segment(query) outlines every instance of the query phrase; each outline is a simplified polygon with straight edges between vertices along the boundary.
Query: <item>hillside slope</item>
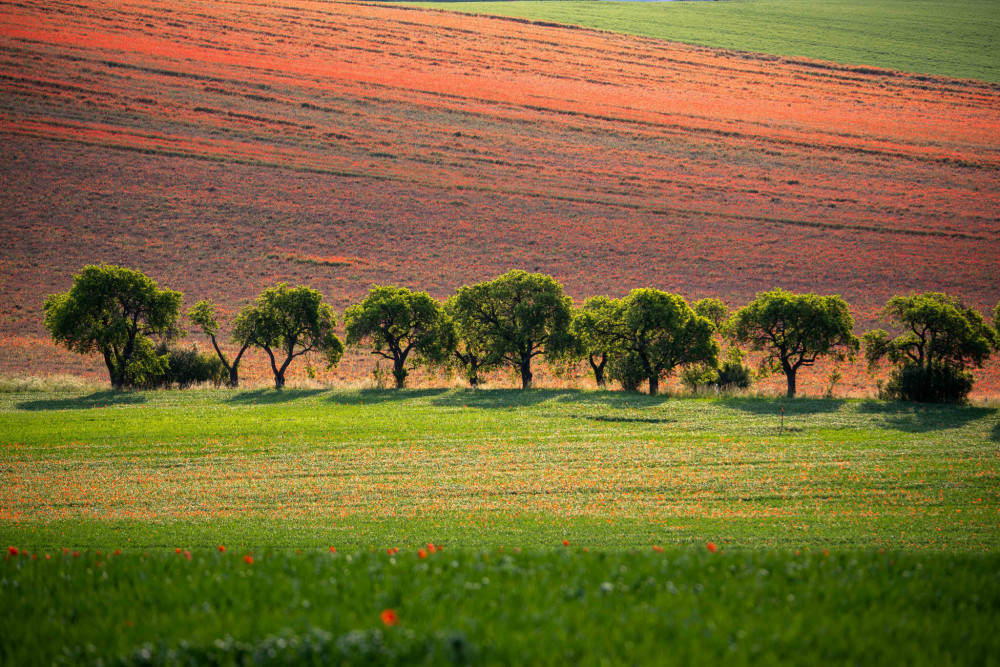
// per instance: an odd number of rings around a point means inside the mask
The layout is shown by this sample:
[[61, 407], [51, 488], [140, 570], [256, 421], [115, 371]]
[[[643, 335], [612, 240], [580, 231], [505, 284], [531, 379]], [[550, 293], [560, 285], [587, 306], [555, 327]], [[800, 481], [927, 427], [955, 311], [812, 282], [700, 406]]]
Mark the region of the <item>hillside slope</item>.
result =
[[72, 273], [86, 263], [104, 261], [132, 265], [194, 299], [219, 299], [230, 312], [263, 287], [284, 280], [315, 285], [341, 309], [376, 283], [403, 283], [444, 298], [459, 286], [515, 267], [553, 273], [575, 298], [648, 286], [740, 303], [770, 287], [842, 293], [865, 323], [893, 293], [935, 288], [958, 294], [985, 311], [1000, 298], [1000, 185], [1000, 92], [993, 86], [797, 60], [751, 56], [638, 38], [417, 9], [334, 2], [212, 4], [140, 0], [128, 3], [80, 2], [53, 10], [43, 1], [0, 5], [0, 217], [0, 336], [0, 371], [97, 370], [97, 364], [53, 352], [40, 321], [43, 295], [69, 288]]

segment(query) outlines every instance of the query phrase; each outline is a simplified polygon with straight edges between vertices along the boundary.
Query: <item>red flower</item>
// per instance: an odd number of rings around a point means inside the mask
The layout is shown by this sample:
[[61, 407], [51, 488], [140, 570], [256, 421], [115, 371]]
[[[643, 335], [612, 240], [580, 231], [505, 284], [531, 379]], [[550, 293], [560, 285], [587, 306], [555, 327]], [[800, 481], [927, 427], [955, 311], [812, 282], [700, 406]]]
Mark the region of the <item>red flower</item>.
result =
[[218, 550], [220, 553], [224, 553], [226, 550], [226, 548], [222, 544], [218, 545]]
[[424, 549], [419, 549], [417, 553], [418, 553], [419, 558], [424, 559], [426, 559], [428, 554], [426, 550]]
[[175, 549], [175, 553], [179, 554], [183, 551], [179, 547]]
[[16, 547], [12, 546], [8, 546], [8, 551], [10, 555], [14, 556], [18, 555], [19, 551]]
[[570, 546], [570, 542], [569, 541], [564, 539], [562, 542], [563, 546], [566, 547]]
[[706, 545], [707, 550], [712, 553], [716, 553], [718, 549], [714, 542], [707, 542]]
[[253, 556], [249, 555], [245, 555], [243, 558], [244, 562], [248, 564], [253, 564], [254, 560]]
[[332, 553], [336, 553], [336, 548], [330, 545], [329, 550]]
[[380, 615], [381, 620], [385, 625], [389, 627], [393, 626], [397, 624], [399, 619], [397, 612], [393, 609], [389, 608], [382, 611]]
[[652, 547], [654, 551], [658, 553], [662, 553], [664, 550], [663, 548], [657, 545], [653, 545]]
[[427, 545], [427, 549], [431, 554], [435, 553], [437, 549], [433, 543], [428, 543]]
[[81, 554], [80, 553], [79, 551], [73, 551], [72, 553], [72, 557], [75, 558], [79, 558]]
[[191, 552], [189, 550], [185, 550], [183, 553], [184, 557], [188, 560], [191, 560], [192, 558]]

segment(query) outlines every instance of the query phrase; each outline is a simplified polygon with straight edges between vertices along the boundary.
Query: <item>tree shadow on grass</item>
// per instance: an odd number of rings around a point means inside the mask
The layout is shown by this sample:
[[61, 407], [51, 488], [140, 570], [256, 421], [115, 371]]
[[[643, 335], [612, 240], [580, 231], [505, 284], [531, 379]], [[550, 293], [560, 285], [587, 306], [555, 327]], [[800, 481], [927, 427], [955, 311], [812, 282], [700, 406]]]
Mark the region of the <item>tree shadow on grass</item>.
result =
[[720, 403], [728, 408], [758, 415], [779, 415], [783, 405], [786, 416], [834, 413], [840, 411], [847, 401], [843, 399], [836, 399], [806, 398], [802, 397], [790, 399], [783, 397], [732, 397], [720, 399]]
[[994, 425], [992, 432], [992, 440], [995, 442], [1000, 441], [1000, 419]]
[[270, 389], [261, 389], [250, 391], [241, 391], [234, 394], [225, 400], [229, 403], [250, 405], [255, 404], [261, 405], [285, 403], [315, 395], [326, 391], [322, 389], [284, 389], [280, 390]]
[[140, 392], [126, 391], [108, 391], [95, 392], [85, 396], [70, 398], [54, 398], [23, 401], [17, 404], [18, 409], [29, 411], [70, 410], [102, 408], [111, 406], [132, 405], [138, 405], [146, 402], [146, 396]]
[[350, 392], [334, 392], [325, 400], [329, 403], [340, 405], [371, 405], [440, 396], [451, 390], [444, 388], [416, 389], [405, 389], [366, 389]]
[[[924, 404], [908, 402], [887, 402], [870, 400], [862, 402], [858, 407], [859, 412], [882, 417], [889, 428], [912, 433], [936, 431], [963, 427], [971, 422], [997, 415], [997, 409], [953, 404]], [[993, 440], [1000, 438], [1000, 423], [993, 428]]]
[[613, 408], [641, 408], [658, 406], [669, 400], [668, 396], [652, 396], [630, 392], [594, 391], [574, 389], [475, 389], [452, 390], [432, 402], [436, 405], [491, 409], [511, 409], [532, 406], [547, 402], [569, 403], [581, 405], [597, 405]]

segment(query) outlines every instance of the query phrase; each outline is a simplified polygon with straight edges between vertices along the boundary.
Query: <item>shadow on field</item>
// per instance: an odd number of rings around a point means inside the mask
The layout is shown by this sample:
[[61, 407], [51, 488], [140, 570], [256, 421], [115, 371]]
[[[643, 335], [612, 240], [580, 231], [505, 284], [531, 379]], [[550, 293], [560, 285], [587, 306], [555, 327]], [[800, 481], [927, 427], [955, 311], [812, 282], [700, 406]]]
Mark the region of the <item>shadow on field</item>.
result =
[[1000, 419], [994, 425], [992, 432], [992, 440], [996, 442], [996, 441], [1000, 441]]
[[25, 401], [17, 404], [18, 409], [30, 411], [89, 409], [121, 405], [135, 405], [144, 403], [147, 398], [140, 392], [118, 392], [109, 390], [97, 392], [84, 396], [74, 398], [44, 399]]
[[780, 414], [782, 405], [786, 415], [806, 415], [838, 412], [847, 401], [843, 399], [796, 398], [790, 399], [782, 397], [735, 397], [723, 399], [721, 402], [725, 407], [757, 415], [775, 415]]
[[399, 390], [395, 389], [365, 389], [354, 392], [346, 393], [336, 392], [327, 397], [326, 402], [338, 405], [377, 404], [438, 396], [450, 391], [444, 388], [416, 389], [404, 389]]
[[528, 390], [514, 389], [465, 389], [452, 391], [433, 401], [433, 405], [448, 406], [462, 406], [489, 409], [509, 409], [536, 405], [550, 401], [580, 405], [596, 405], [615, 408], [640, 408], [658, 406], [670, 399], [666, 396], [651, 396], [629, 392], [589, 391], [574, 389], [532, 389]]
[[262, 389], [251, 391], [242, 391], [234, 394], [225, 400], [229, 403], [242, 404], [272, 404], [285, 403], [315, 395], [326, 391], [321, 389], [284, 389], [280, 390], [268, 389]]
[[[864, 401], [858, 407], [858, 411], [865, 414], [881, 416], [888, 427], [907, 432], [924, 432], [962, 427], [971, 422], [996, 415], [998, 411], [994, 408], [974, 407], [963, 405], [940, 405], [899, 402]], [[992, 439], [997, 440], [1000, 436], [995, 425]]]

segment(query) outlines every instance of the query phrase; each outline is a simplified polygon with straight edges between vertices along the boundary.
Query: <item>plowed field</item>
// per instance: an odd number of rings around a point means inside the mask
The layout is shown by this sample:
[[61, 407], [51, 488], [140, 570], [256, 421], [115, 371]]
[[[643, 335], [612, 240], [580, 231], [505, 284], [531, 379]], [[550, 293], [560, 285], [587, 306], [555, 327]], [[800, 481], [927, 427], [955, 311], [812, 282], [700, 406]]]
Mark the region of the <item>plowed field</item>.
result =
[[[213, 297], [231, 311], [262, 288], [281, 280], [314, 285], [342, 310], [375, 283], [403, 283], [445, 298], [457, 287], [516, 267], [552, 273], [576, 299], [648, 286], [740, 304], [771, 287], [843, 294], [864, 328], [891, 294], [932, 288], [957, 294], [985, 311], [1000, 298], [1000, 88], [994, 85], [679, 45], [651, 39], [417, 9], [337, 2], [229, 3], [146, 1], [106, 3], [84, 1], [71, 3], [24, 2], [0, 4], [0, 372], [101, 371], [97, 362], [53, 350], [41, 324], [43, 296], [66, 289], [82, 264], [102, 261], [132, 265], [194, 300]], [[354, 373], [369, 362], [355, 357], [343, 372]], [[979, 391], [996, 391], [992, 372]]]

